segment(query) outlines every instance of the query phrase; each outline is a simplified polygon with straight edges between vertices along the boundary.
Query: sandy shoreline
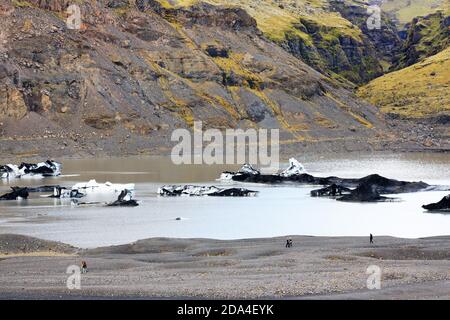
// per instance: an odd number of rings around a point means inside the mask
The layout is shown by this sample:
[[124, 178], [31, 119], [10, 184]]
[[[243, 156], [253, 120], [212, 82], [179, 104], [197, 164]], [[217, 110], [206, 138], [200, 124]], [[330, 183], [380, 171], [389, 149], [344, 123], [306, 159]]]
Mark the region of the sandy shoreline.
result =
[[[287, 249], [284, 245], [287, 237], [225, 241], [205, 239], [178, 239], [156, 238], [138, 241], [132, 244], [84, 250], [62, 244], [22, 236], [0, 235], [0, 299], [109, 299], [114, 298], [127, 299], [188, 298], [202, 299], [209, 298], [231, 298], [344, 299], [450, 299], [450, 236], [418, 239], [403, 239], [388, 237], [376, 237], [374, 244], [370, 245], [366, 237], [324, 237], [292, 236], [294, 247]], [[87, 261], [89, 272], [81, 277], [81, 290], [68, 290], [66, 286], [68, 265], [79, 265], [81, 260]], [[366, 284], [368, 276], [365, 271], [371, 265], [377, 265], [382, 269], [381, 290], [368, 290]], [[17, 237], [21, 245], [12, 245]]]

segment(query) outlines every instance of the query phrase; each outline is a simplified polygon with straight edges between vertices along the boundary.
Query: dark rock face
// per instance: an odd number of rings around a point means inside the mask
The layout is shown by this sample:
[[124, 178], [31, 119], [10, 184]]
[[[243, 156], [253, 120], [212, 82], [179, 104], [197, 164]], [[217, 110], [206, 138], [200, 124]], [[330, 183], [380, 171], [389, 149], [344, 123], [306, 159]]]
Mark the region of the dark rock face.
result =
[[225, 48], [221, 48], [213, 45], [208, 45], [206, 49], [204, 50], [207, 52], [209, 56], [214, 57], [228, 58], [229, 56], [229, 50]]
[[426, 205], [423, 205], [422, 207], [427, 210], [432, 211], [449, 211], [450, 213], [450, 195], [447, 195], [439, 201], [439, 202]]
[[367, 26], [367, 6], [360, 4], [353, 4], [342, 1], [335, 1], [330, 3], [331, 9], [338, 12], [355, 26], [363, 32], [360, 36], [344, 34], [337, 35], [333, 30], [306, 19], [301, 19], [297, 25], [299, 30], [311, 36], [313, 42], [307, 41], [294, 33], [287, 34], [284, 46], [288, 51], [302, 59], [322, 72], [332, 71], [357, 84], [365, 83], [385, 73], [381, 62], [390, 63], [394, 58], [402, 43], [397, 33], [397, 29], [394, 23], [382, 12], [381, 30], [369, 30]]
[[391, 69], [396, 70], [410, 66], [428, 57], [439, 53], [450, 45], [450, 28], [447, 26], [450, 20], [450, 16], [449, 16], [442, 12], [438, 11], [438, 12], [422, 17], [414, 18], [412, 22], [406, 25], [406, 38], [395, 59]]
[[12, 192], [0, 196], [0, 201], [5, 200], [10, 200], [8, 201], [22, 199], [27, 199], [29, 195], [27, 188], [20, 188], [12, 187]]
[[123, 8], [129, 6], [130, 4], [129, 0], [109, 0], [107, 4], [108, 7], [113, 8]]
[[187, 26], [200, 25], [211, 27], [229, 28], [236, 31], [243, 30], [250, 30], [258, 34], [261, 34], [258, 30], [256, 21], [243, 9], [235, 7], [230, 8], [211, 5], [206, 3], [201, 3], [196, 5], [192, 6], [187, 9], [183, 8], [177, 9], [165, 9], [163, 15], [170, 16], [171, 18], [176, 17], [177, 20]]
[[311, 196], [314, 197], [331, 197], [342, 196], [342, 195], [351, 193], [352, 190], [348, 188], [339, 185], [333, 184], [329, 186], [321, 189], [311, 191]]
[[258, 101], [256, 101], [251, 104], [250, 104], [246, 110], [247, 113], [250, 120], [256, 123], [260, 122], [260, 121], [264, 120], [266, 113], [270, 113], [266, 106], [262, 103]]
[[[375, 56], [378, 61], [392, 62], [397, 53], [402, 46], [402, 42], [398, 34], [397, 28], [394, 22], [382, 11], [381, 14], [381, 29], [377, 29], [369, 30], [367, 26], [367, 8], [363, 6], [353, 5], [347, 5], [343, 2], [333, 2], [333, 8], [339, 12], [342, 16], [360, 28], [364, 35], [364, 42], [367, 47], [373, 48]], [[378, 5], [375, 3], [370, 3], [370, 5]], [[371, 76], [376, 76], [372, 74]]]
[[27, 1], [29, 2], [39, 7], [39, 8], [57, 12], [61, 12], [67, 8], [71, 3], [71, 1], [67, 0], [31, 0]]
[[383, 73], [382, 67], [376, 58], [376, 53], [372, 46], [367, 46], [364, 42], [360, 42], [349, 36], [344, 35], [340, 35], [336, 37], [330, 37], [327, 30], [314, 34], [312, 43], [306, 42], [299, 36], [294, 33], [286, 34], [286, 44], [282, 46], [288, 51], [301, 59], [319, 71], [326, 74], [331, 71], [354, 83], [359, 84], [367, 82]]

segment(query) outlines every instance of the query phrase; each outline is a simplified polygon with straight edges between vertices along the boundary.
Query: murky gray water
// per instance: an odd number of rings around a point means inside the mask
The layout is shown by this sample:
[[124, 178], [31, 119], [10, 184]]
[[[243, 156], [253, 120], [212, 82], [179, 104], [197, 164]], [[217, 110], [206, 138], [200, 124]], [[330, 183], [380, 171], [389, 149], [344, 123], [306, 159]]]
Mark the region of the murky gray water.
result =
[[[44, 199], [33, 193], [29, 200], [6, 202], [0, 202], [0, 233], [19, 233], [64, 242], [83, 247], [92, 247], [126, 243], [149, 237], [174, 237], [230, 239], [279, 236], [290, 234], [332, 236], [365, 236], [369, 234], [405, 237], [418, 237], [450, 234], [450, 215], [427, 213], [420, 206], [424, 204], [438, 201], [449, 192], [428, 192], [398, 195], [400, 202], [371, 204], [343, 203], [328, 199], [310, 198], [309, 193], [314, 187], [295, 185], [269, 186], [257, 184], [227, 184], [215, 181], [223, 170], [234, 170], [240, 166], [174, 166], [168, 158], [146, 158], [71, 160], [63, 161], [63, 176], [56, 178], [0, 181], [0, 192], [6, 192], [10, 185], [28, 186], [58, 184], [70, 187], [77, 182], [95, 179], [99, 182], [136, 183], [136, 199], [141, 200], [139, 208], [72, 207], [69, 200]], [[406, 154], [402, 155], [387, 155], [336, 156], [332, 158], [298, 157], [310, 174], [326, 176], [331, 174], [346, 177], [360, 177], [374, 172], [388, 177], [407, 180], [422, 180], [429, 183], [450, 185], [450, 154]], [[256, 198], [214, 198], [202, 197], [161, 198], [156, 195], [157, 188], [166, 183], [190, 183], [223, 186], [238, 186], [260, 191]]]

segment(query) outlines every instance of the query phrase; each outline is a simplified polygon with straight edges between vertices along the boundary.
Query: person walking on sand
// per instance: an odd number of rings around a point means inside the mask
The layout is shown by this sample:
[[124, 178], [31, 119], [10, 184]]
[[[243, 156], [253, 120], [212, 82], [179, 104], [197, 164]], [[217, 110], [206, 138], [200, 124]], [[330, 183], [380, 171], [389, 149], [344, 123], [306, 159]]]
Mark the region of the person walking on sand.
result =
[[373, 236], [371, 233], [369, 239], [370, 237], [370, 244], [371, 244], [375, 243], [373, 241]]
[[292, 240], [291, 239], [287, 239], [286, 244], [285, 248], [286, 247], [287, 248], [291, 248], [292, 246]]
[[81, 271], [83, 274], [87, 273], [87, 265], [86, 261], [82, 261], [81, 264]]

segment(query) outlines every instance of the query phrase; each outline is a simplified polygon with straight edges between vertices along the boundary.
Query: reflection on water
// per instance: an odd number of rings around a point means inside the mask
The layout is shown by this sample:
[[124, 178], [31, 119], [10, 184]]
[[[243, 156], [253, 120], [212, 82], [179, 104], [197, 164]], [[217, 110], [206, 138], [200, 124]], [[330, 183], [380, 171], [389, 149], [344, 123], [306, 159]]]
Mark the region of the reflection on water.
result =
[[[425, 213], [420, 205], [440, 200], [447, 192], [432, 192], [400, 195], [401, 202], [371, 204], [343, 203], [328, 199], [310, 198], [309, 193], [313, 187], [293, 185], [272, 186], [249, 184], [232, 184], [227, 186], [241, 186], [260, 191], [257, 198], [163, 198], [156, 196], [156, 190], [162, 183], [199, 183], [219, 185], [225, 184], [214, 180], [225, 170], [236, 170], [240, 166], [203, 166], [199, 165], [177, 166], [171, 163], [170, 158], [161, 157], [125, 158], [74, 160], [64, 160], [63, 176], [56, 178], [0, 181], [0, 192], [7, 192], [8, 186], [51, 185], [55, 184], [70, 186], [80, 181], [95, 179], [99, 182], [136, 183], [136, 198], [141, 200], [141, 206], [133, 208], [73, 207], [68, 200], [48, 199], [35, 194], [28, 200], [6, 202], [0, 202], [0, 233], [20, 233], [65, 242], [84, 247], [125, 243], [144, 238], [159, 236], [176, 237], [199, 237], [225, 239], [276, 236], [291, 234], [324, 235], [366, 235], [370, 233], [406, 237], [417, 237], [450, 234], [450, 215]], [[352, 156], [316, 157], [312, 155], [298, 158], [310, 173], [317, 175], [335, 175], [349, 177], [359, 177], [375, 172], [393, 178], [409, 180], [422, 180], [431, 184], [450, 184], [450, 154], [404, 154], [396, 156], [374, 155]], [[102, 197], [101, 202], [110, 200]], [[184, 218], [177, 222], [178, 217]]]

